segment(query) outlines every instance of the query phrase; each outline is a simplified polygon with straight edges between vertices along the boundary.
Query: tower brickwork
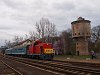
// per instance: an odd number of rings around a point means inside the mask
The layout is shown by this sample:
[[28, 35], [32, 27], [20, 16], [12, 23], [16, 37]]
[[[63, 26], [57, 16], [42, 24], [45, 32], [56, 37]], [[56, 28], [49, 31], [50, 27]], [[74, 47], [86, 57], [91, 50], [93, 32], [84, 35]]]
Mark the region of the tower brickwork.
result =
[[76, 54], [78, 51], [80, 55], [88, 55], [89, 54], [88, 49], [88, 38], [90, 38], [91, 34], [91, 28], [90, 21], [88, 20], [83, 19], [85, 18], [80, 17], [75, 21], [74, 21], [71, 23], [72, 27], [72, 36], [75, 40], [76, 38]]

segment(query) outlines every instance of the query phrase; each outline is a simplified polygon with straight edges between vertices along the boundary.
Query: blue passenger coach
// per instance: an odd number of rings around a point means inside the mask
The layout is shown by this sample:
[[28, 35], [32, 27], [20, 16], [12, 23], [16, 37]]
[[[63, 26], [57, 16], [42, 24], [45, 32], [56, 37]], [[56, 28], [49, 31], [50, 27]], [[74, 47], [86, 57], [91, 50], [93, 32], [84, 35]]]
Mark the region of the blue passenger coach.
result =
[[23, 47], [12, 48], [5, 50], [5, 54], [10, 55], [26, 55], [27, 53], [27, 51], [26, 46], [21, 46]]

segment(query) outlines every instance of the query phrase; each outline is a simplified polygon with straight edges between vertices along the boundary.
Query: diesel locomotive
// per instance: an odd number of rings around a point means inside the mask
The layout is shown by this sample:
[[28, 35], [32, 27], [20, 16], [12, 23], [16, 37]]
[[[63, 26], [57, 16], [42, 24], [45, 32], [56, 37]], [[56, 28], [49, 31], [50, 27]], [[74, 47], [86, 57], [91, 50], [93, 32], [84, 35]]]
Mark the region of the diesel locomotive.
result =
[[36, 42], [31, 42], [31, 44], [29, 44], [29, 39], [27, 43], [27, 41], [23, 43], [21, 43], [21, 44], [16, 46], [12, 48], [6, 49], [5, 52], [6, 55], [19, 56], [33, 58], [47, 60], [52, 60], [54, 56], [54, 52], [52, 44], [50, 43], [41, 42], [40, 40], [34, 41]]

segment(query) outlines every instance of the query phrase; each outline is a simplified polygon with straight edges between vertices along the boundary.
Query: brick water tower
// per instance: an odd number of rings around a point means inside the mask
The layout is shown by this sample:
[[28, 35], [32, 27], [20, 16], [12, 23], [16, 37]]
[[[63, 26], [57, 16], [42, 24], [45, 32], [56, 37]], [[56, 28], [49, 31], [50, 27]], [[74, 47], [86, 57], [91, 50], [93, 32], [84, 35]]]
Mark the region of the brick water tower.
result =
[[72, 36], [75, 40], [76, 38], [76, 54], [79, 55], [88, 55], [89, 54], [88, 47], [88, 39], [90, 38], [91, 34], [91, 27], [90, 23], [91, 21], [83, 19], [85, 18], [80, 17], [75, 21], [74, 21], [71, 23], [72, 27]]

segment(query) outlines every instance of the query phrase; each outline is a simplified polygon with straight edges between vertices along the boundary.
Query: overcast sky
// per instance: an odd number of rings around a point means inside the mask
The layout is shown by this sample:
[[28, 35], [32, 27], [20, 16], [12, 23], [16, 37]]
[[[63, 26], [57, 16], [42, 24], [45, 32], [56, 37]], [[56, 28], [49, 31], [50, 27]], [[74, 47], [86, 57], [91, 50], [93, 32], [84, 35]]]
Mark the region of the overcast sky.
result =
[[57, 30], [60, 31], [70, 28], [71, 28], [71, 22], [76, 20], [80, 16], [91, 21], [91, 26], [93, 27], [99, 25], [100, 25], [100, 0], [0, 0], [0, 46], [4, 44], [4, 40], [12, 40], [15, 35], [21, 36], [23, 37], [31, 31], [34, 30], [34, 26], [36, 22], [40, 20], [42, 17], [47, 18], [56, 25]]

